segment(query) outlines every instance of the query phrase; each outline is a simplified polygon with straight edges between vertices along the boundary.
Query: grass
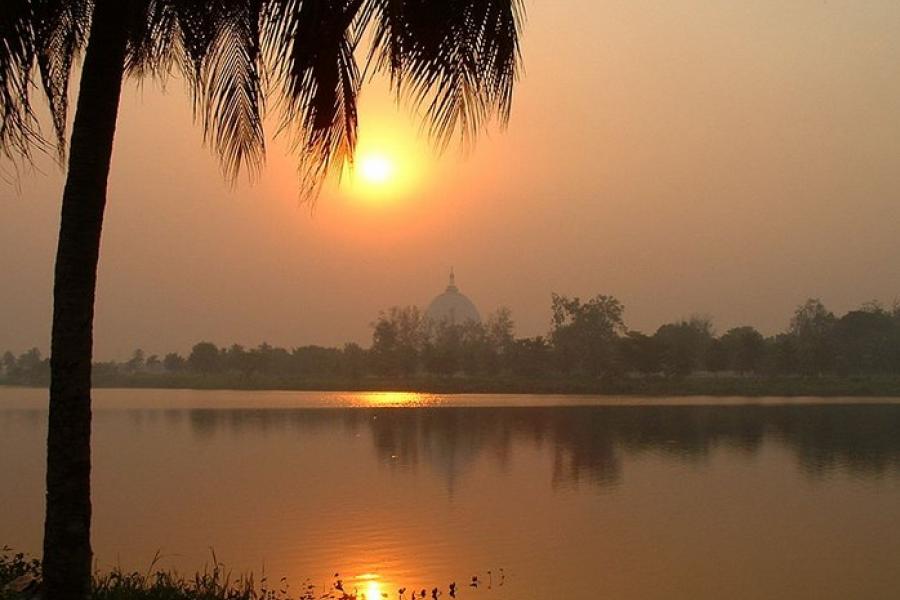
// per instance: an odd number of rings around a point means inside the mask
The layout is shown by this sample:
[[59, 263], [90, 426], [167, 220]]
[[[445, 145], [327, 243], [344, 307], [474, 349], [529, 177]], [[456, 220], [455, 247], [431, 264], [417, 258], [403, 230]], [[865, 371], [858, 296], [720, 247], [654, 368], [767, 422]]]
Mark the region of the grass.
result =
[[34, 559], [30, 559], [22, 553], [13, 554], [9, 547], [2, 547], [0, 551], [0, 600], [15, 600], [22, 598], [31, 597], [24, 590], [18, 591], [19, 587], [26, 587], [26, 583], [31, 580], [40, 580], [40, 563]]
[[[104, 574], [97, 573], [93, 576], [90, 600], [383, 600], [388, 594], [382, 594], [382, 598], [366, 598], [365, 594], [354, 591], [345, 591], [342, 582], [337, 576], [329, 586], [316, 586], [308, 582], [298, 591], [291, 590], [286, 579], [280, 580], [278, 586], [272, 588], [266, 578], [256, 581], [252, 575], [233, 578], [213, 557], [214, 567], [187, 577], [172, 571], [154, 570], [155, 560], [145, 573], [124, 571], [116, 569]], [[40, 597], [41, 568], [39, 562], [20, 553], [14, 553], [6, 546], [0, 549], [0, 600], [30, 600]], [[413, 592], [409, 597], [403, 589], [396, 596], [400, 599], [426, 599], [426, 590]], [[435, 588], [427, 597], [436, 598], [442, 594]]]

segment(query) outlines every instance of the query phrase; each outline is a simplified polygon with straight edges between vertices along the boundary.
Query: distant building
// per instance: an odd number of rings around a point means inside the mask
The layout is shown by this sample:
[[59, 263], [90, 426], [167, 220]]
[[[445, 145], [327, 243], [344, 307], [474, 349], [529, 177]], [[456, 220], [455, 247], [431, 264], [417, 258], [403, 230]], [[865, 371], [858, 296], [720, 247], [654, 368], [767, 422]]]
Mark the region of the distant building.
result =
[[425, 312], [425, 318], [436, 323], [444, 321], [457, 324], [461, 324], [467, 321], [481, 322], [481, 318], [477, 309], [470, 299], [460, 292], [455, 283], [455, 275], [451, 267], [449, 279], [449, 284], [444, 292], [433, 299]]

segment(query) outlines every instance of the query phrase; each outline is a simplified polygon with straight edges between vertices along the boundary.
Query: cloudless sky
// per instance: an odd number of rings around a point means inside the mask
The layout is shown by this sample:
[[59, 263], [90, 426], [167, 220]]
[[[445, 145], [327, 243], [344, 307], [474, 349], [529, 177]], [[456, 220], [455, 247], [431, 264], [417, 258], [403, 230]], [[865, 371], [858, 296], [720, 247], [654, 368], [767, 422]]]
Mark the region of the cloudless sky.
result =
[[[612, 294], [625, 303], [627, 325], [651, 333], [662, 323], [693, 314], [711, 314], [718, 331], [749, 322], [768, 334], [784, 329], [793, 308], [808, 296], [820, 297], [832, 311], [842, 312], [874, 298], [889, 304], [900, 292], [900, 4], [892, 0], [639, 1], [530, 0], [524, 38], [525, 70], [507, 132], [492, 128], [469, 153], [455, 148], [439, 156], [418, 133], [418, 119], [408, 109], [395, 109], [383, 83], [376, 82], [363, 92], [360, 149], [392, 155], [402, 183], [383, 193], [364, 193], [347, 183], [327, 185], [314, 210], [298, 202], [294, 163], [279, 140], [270, 145], [268, 166], [256, 184], [226, 185], [191, 118], [188, 98], [176, 80], [163, 93], [154, 82], [127, 85], [116, 142], [101, 258], [95, 341], [97, 358], [124, 358], [137, 346], [150, 353], [188, 350], [195, 341], [280, 345], [368, 343], [377, 312], [392, 305], [425, 304], [444, 287], [451, 264], [459, 286], [485, 314], [500, 305], [511, 307], [520, 336], [547, 332], [551, 291], [572, 295]], [[48, 348], [53, 262], [63, 175], [51, 160], [42, 160], [14, 186], [0, 181], [0, 349]]]

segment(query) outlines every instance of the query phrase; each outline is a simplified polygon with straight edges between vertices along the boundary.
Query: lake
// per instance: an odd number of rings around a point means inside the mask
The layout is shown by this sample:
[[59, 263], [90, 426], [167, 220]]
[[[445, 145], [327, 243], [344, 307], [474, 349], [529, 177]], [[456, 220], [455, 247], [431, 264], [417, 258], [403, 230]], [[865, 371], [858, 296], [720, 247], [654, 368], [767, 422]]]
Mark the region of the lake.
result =
[[[900, 598], [900, 403], [889, 399], [618, 398], [509, 395], [436, 395], [392, 393], [242, 392], [155, 390], [96, 390], [94, 440], [94, 547], [98, 568], [147, 569], [158, 550], [159, 566], [193, 572], [216, 559], [236, 573], [252, 570], [276, 582], [284, 576], [295, 591], [307, 580], [325, 587], [338, 572], [346, 588], [395, 599], [397, 588], [443, 588], [456, 581], [459, 597], [489, 600], [567, 598], [714, 599], [759, 598]], [[0, 545], [38, 553], [42, 526], [46, 391], [0, 387]]]

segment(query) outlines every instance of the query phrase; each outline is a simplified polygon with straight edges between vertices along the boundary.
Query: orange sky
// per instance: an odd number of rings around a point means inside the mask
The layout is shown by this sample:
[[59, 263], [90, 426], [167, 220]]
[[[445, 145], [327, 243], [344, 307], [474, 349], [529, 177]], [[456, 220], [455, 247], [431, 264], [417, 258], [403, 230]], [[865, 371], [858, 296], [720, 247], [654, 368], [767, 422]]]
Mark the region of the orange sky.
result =
[[[550, 292], [575, 295], [612, 294], [624, 302], [629, 326], [651, 332], [661, 323], [696, 313], [712, 315], [718, 331], [749, 322], [770, 334], [785, 327], [792, 308], [809, 296], [819, 296], [835, 311], [845, 311], [873, 298], [888, 302], [900, 294], [900, 5], [892, 0], [735, 3], [729, 0], [645, 1], [533, 0], [524, 39], [526, 74], [518, 90], [509, 131], [491, 130], [472, 152], [433, 153], [408, 112], [395, 110], [381, 84], [368, 88], [363, 99], [360, 136], [366, 145], [395, 147], [418, 162], [400, 198], [364, 198], [346, 189], [326, 188], [313, 213], [298, 203], [293, 163], [276, 141], [260, 182], [229, 189], [190, 121], [189, 101], [176, 83], [164, 95], [152, 84], [127, 87], [116, 144], [101, 262], [96, 337], [98, 358], [124, 358], [137, 346], [151, 353], [188, 349], [195, 340], [279, 345], [368, 343], [377, 310], [396, 304], [425, 304], [445, 286], [448, 267], [456, 267], [458, 285], [485, 313], [502, 304], [511, 307], [521, 335], [542, 334], [548, 329]], [[0, 350], [48, 346], [52, 263], [63, 175], [49, 160], [14, 186], [0, 182], [0, 315]]]

